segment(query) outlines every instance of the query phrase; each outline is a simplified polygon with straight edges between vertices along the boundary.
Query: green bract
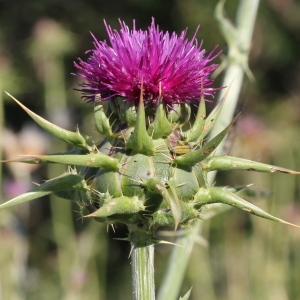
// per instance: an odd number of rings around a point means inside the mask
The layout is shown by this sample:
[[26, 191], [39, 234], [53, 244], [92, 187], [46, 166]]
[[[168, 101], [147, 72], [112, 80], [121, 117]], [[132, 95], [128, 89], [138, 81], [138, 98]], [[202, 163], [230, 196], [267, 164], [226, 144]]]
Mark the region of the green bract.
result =
[[[266, 219], [293, 225], [269, 214], [243, 199], [232, 189], [210, 186], [207, 181], [207, 173], [216, 170], [245, 170], [272, 173], [276, 171], [291, 174], [300, 174], [294, 171], [230, 156], [213, 156], [214, 151], [224, 138], [234, 121], [207, 143], [204, 138], [212, 127], [222, 107], [223, 100], [210, 115], [206, 117], [205, 100], [201, 99], [195, 121], [189, 126], [190, 121], [182, 117], [181, 112], [191, 111], [188, 104], [175, 105], [173, 109], [159, 101], [155, 112], [152, 108], [148, 113], [141, 94], [139, 103], [135, 105], [124, 102], [121, 98], [104, 101], [96, 100], [94, 112], [96, 128], [100, 134], [106, 137], [96, 144], [88, 137], [77, 132], [70, 132], [50, 123], [32, 112], [11, 96], [36, 122], [53, 135], [74, 146], [71, 151], [52, 155], [25, 157], [14, 162], [37, 163], [57, 163], [69, 165], [67, 172], [38, 186], [32, 190], [1, 205], [0, 208], [4, 208], [49, 194], [54, 193], [62, 198], [75, 201], [79, 204], [83, 217], [93, 218], [98, 221], [110, 224], [122, 222], [135, 232], [143, 232], [152, 238], [149, 243], [157, 241], [153, 236], [159, 226], [171, 226], [175, 229], [179, 226], [188, 226], [201, 217], [201, 210], [206, 206], [217, 203], [227, 204]], [[134, 237], [129, 235], [128, 240]], [[81, 166], [80, 170], [75, 168]]]

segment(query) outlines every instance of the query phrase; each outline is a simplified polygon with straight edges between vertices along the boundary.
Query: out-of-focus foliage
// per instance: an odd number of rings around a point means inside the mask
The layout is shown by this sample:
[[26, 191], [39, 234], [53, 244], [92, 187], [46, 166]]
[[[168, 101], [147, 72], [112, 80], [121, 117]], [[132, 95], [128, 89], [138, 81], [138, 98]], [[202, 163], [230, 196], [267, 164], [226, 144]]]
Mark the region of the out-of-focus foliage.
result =
[[[90, 31], [99, 39], [107, 39], [103, 18], [113, 27], [119, 28], [118, 17], [128, 24], [135, 18], [138, 27], [147, 28], [153, 16], [163, 30], [182, 32], [182, 28], [189, 27], [188, 36], [192, 36], [197, 25], [202, 24], [197, 38], [203, 39], [205, 48], [209, 50], [217, 43], [226, 52], [226, 47], [213, 18], [213, 11], [217, 1], [207, 0], [128, 1], [82, 0], [39, 1], [1, 0], [0, 5], [0, 106], [4, 100], [4, 116], [0, 113], [0, 135], [4, 158], [8, 159], [23, 154], [37, 154], [63, 149], [61, 144], [36, 128], [22, 111], [4, 95], [4, 89], [14, 95], [33, 111], [72, 131], [77, 124], [87, 132], [94, 135], [93, 124], [89, 115], [92, 111], [91, 106], [80, 101], [80, 94], [72, 89], [76, 86], [76, 78], [69, 73], [76, 72], [72, 62], [93, 46]], [[61, 199], [52, 199], [51, 204], [45, 199], [0, 212], [0, 299], [131, 299], [130, 267], [128, 257], [130, 244], [112, 239], [127, 236], [122, 227], [116, 228], [116, 233], [88, 220], [79, 220], [78, 208]], [[300, 147], [299, 136], [300, 114], [300, 3], [295, 0], [269, 0], [261, 2], [250, 55], [250, 67], [256, 79], [254, 83], [246, 80], [240, 97], [242, 113], [228, 143], [230, 154], [300, 171]], [[300, 282], [299, 230], [275, 224], [232, 210], [214, 218], [205, 224], [203, 235], [209, 242], [209, 249], [197, 245], [191, 256], [191, 262], [182, 291], [182, 296], [192, 286], [191, 299], [223, 300], [248, 299], [296, 299], [300, 297]], [[253, 202], [269, 212], [300, 225], [299, 178], [279, 174], [271, 175], [237, 173], [225, 178], [222, 173], [218, 174], [218, 184], [231, 185], [255, 184]], [[63, 170], [36, 168], [4, 164], [0, 191], [2, 202], [32, 187], [33, 182], [41, 182], [52, 173], [60, 174]], [[164, 270], [165, 262], [171, 246], [158, 246], [156, 253], [157, 286]], [[238, 0], [227, 0], [225, 7], [228, 17], [235, 16]]]

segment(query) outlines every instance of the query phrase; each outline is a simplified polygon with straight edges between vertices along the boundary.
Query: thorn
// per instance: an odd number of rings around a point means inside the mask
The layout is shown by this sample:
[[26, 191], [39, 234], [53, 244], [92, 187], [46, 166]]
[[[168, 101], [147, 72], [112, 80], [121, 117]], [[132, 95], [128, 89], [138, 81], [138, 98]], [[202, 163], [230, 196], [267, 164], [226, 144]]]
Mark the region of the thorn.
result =
[[115, 228], [114, 224], [111, 224], [111, 227], [114, 233], [116, 232], [115, 229]]
[[130, 179], [130, 180], [138, 183], [142, 185], [144, 184], [145, 180], [144, 181], [141, 177], [139, 180], [131, 178]]
[[140, 96], [140, 104], [143, 103], [143, 77], [141, 80]]
[[162, 93], [161, 80], [159, 83], [159, 92], [158, 103], [162, 102]]
[[201, 236], [197, 236], [196, 240], [195, 241], [197, 244], [205, 248], [209, 248], [209, 244], [208, 241]]
[[161, 154], [170, 160], [174, 160], [172, 158], [161, 152]]
[[166, 244], [176, 246], [184, 248], [182, 247], [184, 246], [175, 243], [163, 240], [159, 240], [158, 243], [159, 244]]
[[131, 241], [127, 238], [114, 238], [114, 240], [127, 241]]
[[284, 224], [299, 228], [300, 228], [300, 226], [292, 223], [287, 222], [283, 220], [279, 221]]
[[[154, 147], [155, 150], [160, 147], [163, 147], [165, 145], [163, 143]], [[165, 152], [168, 150], [164, 151]], [[159, 150], [158, 149], [158, 151], [159, 151]]]
[[251, 82], [255, 83], [256, 81], [254, 74], [253, 74], [248, 65], [246, 65], [245, 67], [244, 65], [244, 69], [243, 67], [245, 73]]
[[134, 249], [134, 245], [133, 247], [132, 245], [129, 253], [128, 260], [130, 258]]

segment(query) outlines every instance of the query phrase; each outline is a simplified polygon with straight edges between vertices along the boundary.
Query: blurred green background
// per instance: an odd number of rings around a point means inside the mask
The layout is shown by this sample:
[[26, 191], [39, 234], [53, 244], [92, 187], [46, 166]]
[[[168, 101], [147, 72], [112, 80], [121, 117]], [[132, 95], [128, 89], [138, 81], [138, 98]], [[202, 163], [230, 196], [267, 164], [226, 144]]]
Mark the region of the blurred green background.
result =
[[[76, 72], [72, 62], [78, 57], [87, 58], [86, 50], [93, 48], [90, 31], [100, 40], [107, 39], [103, 19], [114, 28], [119, 29], [118, 17], [130, 26], [135, 18], [138, 28], [147, 29], [153, 16], [162, 29], [179, 33], [188, 26], [190, 38], [198, 24], [202, 24], [197, 38], [203, 41], [203, 47], [210, 51], [217, 43], [226, 55], [226, 45], [214, 20], [213, 13], [217, 0], [152, 0], [146, 1], [70, 0], [14, 1], [0, 0], [0, 142], [3, 159], [12, 159], [21, 154], [38, 154], [63, 151], [66, 146], [61, 142], [53, 139], [37, 127], [25, 113], [3, 93], [7, 91], [36, 113], [71, 131], [78, 125], [82, 132], [94, 135], [91, 106], [81, 101], [79, 93], [73, 90], [79, 80], [70, 74]], [[95, 222], [81, 219], [76, 206], [67, 201], [52, 197], [39, 200], [0, 212], [0, 299], [71, 299], [131, 299], [131, 275], [129, 255], [130, 244], [114, 239], [126, 237], [126, 229], [122, 226], [112, 229]], [[246, 79], [243, 86], [238, 109], [242, 113], [230, 136], [227, 153], [238, 156], [293, 169], [300, 170], [300, 2], [295, 0], [261, 0], [254, 34], [249, 65], [256, 79], [254, 83]], [[208, 242], [208, 247], [196, 245], [190, 257], [191, 262], [181, 291], [182, 295], [193, 285], [191, 299], [220, 300], [235, 300], [270, 299], [275, 300], [300, 299], [300, 233], [299, 229], [269, 222], [236, 210], [231, 210], [206, 222], [203, 229], [203, 236]], [[272, 214], [293, 223], [300, 224], [300, 177], [289, 175], [233, 172], [218, 175], [216, 181], [218, 185], [240, 185], [254, 183], [252, 201]], [[31, 188], [46, 179], [60, 174], [65, 171], [59, 167], [48, 168], [17, 164], [1, 164], [0, 195], [3, 202]], [[158, 289], [172, 246], [157, 246], [156, 251], [156, 284]], [[228, 0], [225, 6], [227, 16], [234, 21], [238, 0]], [[222, 73], [216, 80], [216, 86], [221, 83]]]

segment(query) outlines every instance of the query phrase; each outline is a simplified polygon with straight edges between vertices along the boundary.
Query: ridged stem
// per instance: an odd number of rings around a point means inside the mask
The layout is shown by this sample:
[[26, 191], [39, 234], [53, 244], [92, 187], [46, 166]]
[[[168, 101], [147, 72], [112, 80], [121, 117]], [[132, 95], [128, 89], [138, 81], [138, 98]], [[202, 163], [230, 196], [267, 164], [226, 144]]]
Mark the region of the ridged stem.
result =
[[[244, 72], [247, 71], [247, 62], [258, 6], [260, 0], [240, 0], [237, 15], [235, 27], [222, 17], [222, 8], [225, 2], [221, 0], [216, 9], [216, 14], [221, 26], [224, 25], [222, 30], [229, 47], [228, 64], [225, 73], [223, 83], [224, 86], [232, 84], [221, 113], [216, 122], [209, 138], [213, 137], [228, 125], [231, 121], [236, 108], [237, 103], [243, 80]], [[169, 260], [167, 270], [163, 279], [159, 294], [159, 300], [173, 300], [178, 299], [178, 296], [184, 276], [180, 273], [185, 271], [189, 260], [185, 256], [189, 257], [187, 253], [181, 254], [175, 247]], [[210, 172], [208, 179], [209, 184], [213, 182], [216, 174], [215, 172]], [[200, 227], [201, 223], [197, 222], [191, 234], [195, 232], [200, 232]], [[185, 238], [192, 243], [189, 247], [193, 247], [193, 240], [188, 234]], [[220, 155], [223, 148], [221, 144], [218, 149]], [[225, 91], [219, 95], [220, 102]], [[235, 55], [237, 50], [239, 55]], [[174, 282], [178, 283], [175, 286]], [[229, 26], [229, 28], [224, 27]]]
[[139, 245], [135, 242], [136, 243], [131, 243], [132, 249], [131, 258], [132, 272], [132, 276], [133, 298], [135, 300], [154, 300], [155, 298], [154, 270], [154, 245]]

